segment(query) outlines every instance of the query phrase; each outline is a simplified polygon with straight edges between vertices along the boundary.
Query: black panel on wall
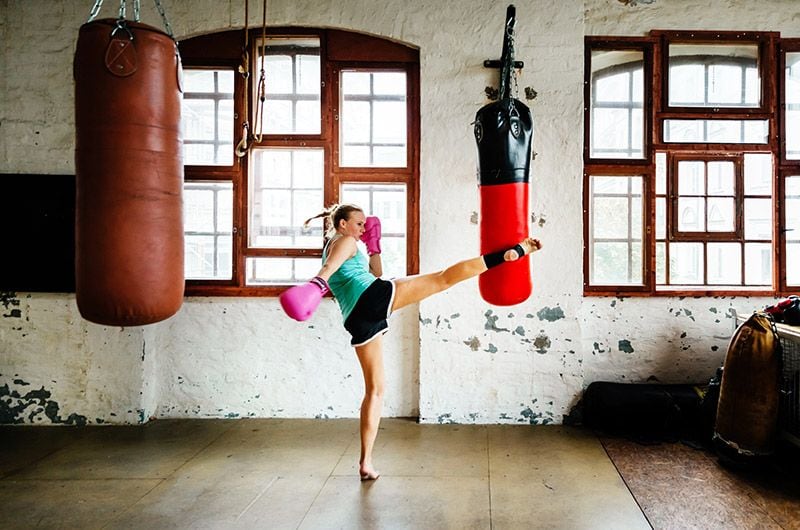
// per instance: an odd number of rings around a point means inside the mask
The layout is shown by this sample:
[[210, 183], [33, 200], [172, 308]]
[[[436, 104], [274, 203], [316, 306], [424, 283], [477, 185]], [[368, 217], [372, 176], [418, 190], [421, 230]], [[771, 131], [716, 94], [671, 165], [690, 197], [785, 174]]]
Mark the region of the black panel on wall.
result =
[[3, 183], [4, 199], [0, 204], [0, 240], [2, 247], [0, 254], [0, 291], [69, 292], [75, 292], [74, 262], [75, 216], [75, 175], [70, 175], [0, 174]]

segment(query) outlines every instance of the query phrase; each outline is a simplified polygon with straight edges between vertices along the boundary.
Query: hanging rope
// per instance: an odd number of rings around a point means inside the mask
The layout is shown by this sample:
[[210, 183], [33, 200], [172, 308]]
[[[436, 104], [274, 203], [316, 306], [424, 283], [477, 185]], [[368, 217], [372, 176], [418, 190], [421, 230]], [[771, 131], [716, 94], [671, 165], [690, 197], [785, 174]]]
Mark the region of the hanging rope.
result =
[[262, 13], [262, 27], [260, 63], [261, 64], [259, 81], [257, 91], [257, 97], [258, 101], [254, 119], [254, 131], [256, 131], [255, 140], [261, 142], [263, 135], [263, 117], [266, 95], [266, 78], [265, 73], [266, 51], [266, 22], [267, 0], [263, 0]]
[[241, 138], [236, 147], [235, 152], [236, 156], [240, 158], [246, 156], [252, 146], [252, 141], [261, 142], [263, 137], [263, 115], [266, 96], [266, 79], [264, 61], [266, 42], [266, 22], [267, 0], [263, 0], [262, 9], [262, 33], [260, 46], [257, 46], [257, 57], [261, 59], [260, 75], [256, 93], [257, 102], [253, 118], [253, 123], [251, 128], [248, 103], [249, 97], [250, 64], [249, 49], [249, 0], [245, 0], [245, 34], [242, 55], [242, 63], [239, 67], [239, 71], [245, 79], [245, 85], [247, 94], [244, 99], [244, 119]]
[[249, 0], [245, 0], [245, 12], [244, 41], [242, 51], [242, 62], [239, 67], [238, 70], [244, 79], [245, 85], [245, 94], [243, 106], [243, 114], [244, 120], [242, 124], [242, 129], [241, 138], [235, 149], [235, 155], [240, 158], [247, 154], [249, 149], [248, 145], [250, 137], [250, 130], [247, 92], [249, 89], [249, 27]]

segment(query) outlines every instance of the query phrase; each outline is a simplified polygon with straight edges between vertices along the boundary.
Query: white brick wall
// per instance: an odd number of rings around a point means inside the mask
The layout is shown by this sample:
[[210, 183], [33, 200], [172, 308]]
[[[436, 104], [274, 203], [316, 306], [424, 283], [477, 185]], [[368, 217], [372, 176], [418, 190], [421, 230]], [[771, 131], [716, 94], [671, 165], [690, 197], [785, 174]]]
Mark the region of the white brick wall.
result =
[[[533, 258], [535, 295], [516, 308], [494, 308], [480, 300], [475, 279], [395, 315], [385, 343], [388, 384], [385, 413], [390, 416], [420, 416], [423, 422], [560, 422], [592, 379], [642, 381], [653, 375], [663, 382], [704, 381], [723, 358], [732, 323], [729, 308], [750, 311], [767, 300], [702, 298], [615, 299], [582, 297], [582, 132], [583, 36], [588, 34], [641, 35], [652, 29], [780, 30], [784, 36], [798, 36], [800, 4], [793, 0], [733, 1], [657, 0], [651, 5], [626, 6], [615, 0], [517, 0], [517, 58], [526, 62], [519, 87], [532, 86], [540, 95], [530, 104], [536, 121], [531, 208], [540, 220], [531, 231], [545, 242], [545, 249]], [[275, 299], [189, 298], [175, 317], [150, 327], [121, 329], [98, 326], [80, 320], [73, 296], [5, 292], [0, 302], [0, 421], [48, 422], [83, 416], [86, 422], [135, 423], [150, 417], [357, 417], [362, 386], [360, 371], [333, 301], [325, 301], [314, 319], [301, 325], [283, 317]], [[426, 273], [478, 252], [477, 225], [469, 220], [478, 208], [475, 178], [475, 150], [470, 123], [484, 101], [483, 88], [497, 82], [482, 60], [499, 57], [506, 2], [479, 0], [347, 0], [343, 1], [269, 0], [269, 24], [337, 27], [374, 34], [419, 46], [421, 58], [421, 267]], [[91, 1], [12, 0], [0, 4], [1, 61], [0, 173], [74, 173], [72, 60], [78, 28], [86, 18]], [[243, 2], [162, 0], [178, 37], [243, 26]], [[161, 25], [150, 4], [143, 2], [143, 22]], [[114, 2], [107, 2], [103, 16], [116, 16]], [[252, 7], [251, 24], [260, 23], [260, 7]]]

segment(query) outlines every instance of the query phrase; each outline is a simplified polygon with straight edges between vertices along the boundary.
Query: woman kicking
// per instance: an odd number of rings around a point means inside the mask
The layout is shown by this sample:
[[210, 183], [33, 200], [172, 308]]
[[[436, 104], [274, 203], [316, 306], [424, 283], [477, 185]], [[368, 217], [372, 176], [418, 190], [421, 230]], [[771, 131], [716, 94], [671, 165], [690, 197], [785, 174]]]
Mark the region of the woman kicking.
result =
[[[384, 390], [384, 372], [382, 350], [382, 336], [388, 329], [387, 319], [392, 312], [424, 299], [507, 261], [513, 261], [541, 248], [541, 241], [528, 237], [512, 248], [459, 262], [441, 271], [390, 280], [381, 279], [380, 220], [376, 217], [366, 217], [362, 209], [353, 205], [336, 205], [309, 220], [328, 216], [330, 221], [329, 241], [323, 250], [321, 270], [309, 283], [291, 288], [281, 295], [281, 303], [288, 315], [298, 320], [308, 319], [318, 305], [321, 297], [330, 290], [337, 300], [343, 314], [344, 326], [352, 337], [351, 343], [354, 347], [362, 369], [365, 383], [365, 395], [362, 402], [360, 416], [361, 453], [359, 464], [359, 472], [362, 480], [374, 480], [380, 475], [373, 466], [372, 453], [380, 422]], [[359, 251], [356, 244], [359, 239], [367, 245], [369, 259]]]

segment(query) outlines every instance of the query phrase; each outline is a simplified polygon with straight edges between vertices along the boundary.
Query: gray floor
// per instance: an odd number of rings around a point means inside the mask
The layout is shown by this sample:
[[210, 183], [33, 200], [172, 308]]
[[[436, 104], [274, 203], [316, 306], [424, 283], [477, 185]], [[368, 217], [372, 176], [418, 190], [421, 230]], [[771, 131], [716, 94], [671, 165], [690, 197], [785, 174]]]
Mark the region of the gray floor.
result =
[[596, 436], [578, 429], [556, 426], [498, 426], [420, 425], [410, 420], [384, 419], [376, 447], [376, 466], [383, 474], [376, 482], [360, 483], [356, 465], [359, 452], [357, 420], [159, 420], [140, 427], [53, 428], [37, 427], [0, 427], [0, 527], [137, 528], [463, 528], [630, 529], [651, 528]]

